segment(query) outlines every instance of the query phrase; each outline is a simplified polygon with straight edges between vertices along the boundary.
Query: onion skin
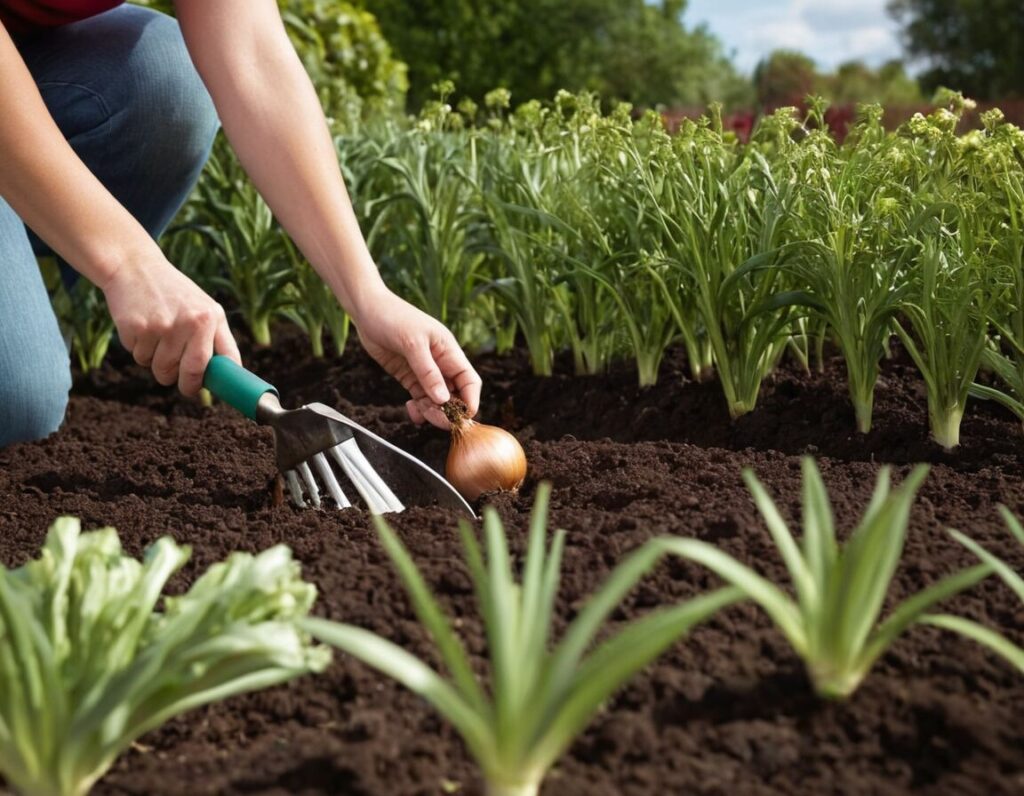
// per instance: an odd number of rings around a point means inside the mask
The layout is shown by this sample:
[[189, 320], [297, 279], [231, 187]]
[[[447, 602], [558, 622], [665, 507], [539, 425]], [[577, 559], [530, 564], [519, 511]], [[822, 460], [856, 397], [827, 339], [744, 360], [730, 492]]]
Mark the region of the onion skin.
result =
[[446, 477], [466, 500], [476, 500], [482, 493], [494, 491], [516, 491], [524, 481], [527, 470], [527, 461], [521, 445], [512, 434], [498, 427], [479, 423], [467, 417], [465, 406], [459, 399], [454, 399], [443, 406], [443, 410], [451, 425], [451, 445], [446, 462]]

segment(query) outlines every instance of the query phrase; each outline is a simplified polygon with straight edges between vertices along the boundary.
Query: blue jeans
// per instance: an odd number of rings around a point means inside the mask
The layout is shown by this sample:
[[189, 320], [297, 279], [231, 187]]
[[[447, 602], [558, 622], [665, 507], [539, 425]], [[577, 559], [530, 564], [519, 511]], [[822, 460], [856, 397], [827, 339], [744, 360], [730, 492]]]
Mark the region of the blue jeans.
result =
[[[101, 15], [22, 39], [17, 45], [54, 120], [81, 160], [154, 238], [164, 230], [192, 189], [209, 154], [219, 124], [213, 105], [188, 55], [176, 21], [148, 9], [125, 5]], [[34, 256], [50, 253], [0, 196], [0, 445], [42, 438], [56, 430], [64, 418], [71, 382], [69, 357]]]

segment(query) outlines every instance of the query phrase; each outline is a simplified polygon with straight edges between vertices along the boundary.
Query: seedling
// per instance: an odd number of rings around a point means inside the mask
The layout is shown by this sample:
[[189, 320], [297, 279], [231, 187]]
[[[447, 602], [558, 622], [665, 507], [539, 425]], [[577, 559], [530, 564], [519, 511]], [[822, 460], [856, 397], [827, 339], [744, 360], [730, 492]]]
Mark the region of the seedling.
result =
[[444, 677], [400, 647], [373, 633], [353, 626], [320, 619], [306, 619], [302, 625], [314, 636], [365, 662], [422, 696], [457, 729], [480, 768], [490, 796], [535, 796], [546, 773], [609, 696], [692, 627], [741, 597], [740, 589], [724, 588], [672, 607], [659, 609], [632, 623], [584, 656], [608, 616], [661, 555], [652, 543], [630, 554], [612, 573], [569, 626], [559, 644], [549, 647], [565, 532], [557, 531], [549, 548], [545, 540], [549, 486], [540, 487], [532, 516], [521, 584], [515, 582], [504, 530], [494, 508], [486, 509], [484, 523], [486, 558], [469, 523], [460, 526], [467, 564], [474, 584], [489, 647], [489, 679], [487, 690], [477, 680], [465, 650], [398, 537], [383, 520], [376, 520], [377, 531], [407, 590], [419, 620], [429, 632], [450, 679]]
[[700, 540], [675, 538], [662, 541], [666, 550], [706, 566], [763, 608], [805, 663], [814, 688], [821, 696], [840, 699], [850, 696], [889, 646], [931, 606], [978, 582], [993, 571], [986, 563], [945, 577], [901, 603], [881, 622], [879, 617], [903, 548], [911, 505], [928, 469], [917, 466], [898, 488], [891, 493], [889, 468], [883, 468], [864, 516], [845, 544], [837, 543], [832, 509], [820, 474], [812, 459], [803, 460], [803, 536], [799, 546], [765, 488], [749, 470], [743, 476], [790, 574], [796, 598], [714, 546]]

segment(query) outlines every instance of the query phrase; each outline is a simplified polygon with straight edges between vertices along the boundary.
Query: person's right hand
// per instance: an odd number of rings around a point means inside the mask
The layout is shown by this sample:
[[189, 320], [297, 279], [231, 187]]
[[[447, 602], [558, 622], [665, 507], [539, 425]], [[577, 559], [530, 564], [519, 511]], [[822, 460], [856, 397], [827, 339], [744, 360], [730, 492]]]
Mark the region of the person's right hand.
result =
[[239, 350], [228, 326], [223, 308], [192, 281], [172, 266], [158, 251], [121, 265], [102, 288], [121, 341], [140, 365], [150, 368], [159, 383], [168, 387], [176, 382], [185, 396], [195, 396], [200, 390], [206, 368], [214, 353], [224, 354], [241, 365]]

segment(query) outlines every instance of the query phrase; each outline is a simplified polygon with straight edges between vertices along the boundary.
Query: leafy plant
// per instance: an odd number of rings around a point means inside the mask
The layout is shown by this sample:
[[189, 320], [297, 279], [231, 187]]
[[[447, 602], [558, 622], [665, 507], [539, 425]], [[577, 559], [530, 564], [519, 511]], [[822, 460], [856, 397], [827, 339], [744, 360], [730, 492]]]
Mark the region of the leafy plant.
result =
[[[956, 632], [985, 646], [1003, 657], [1009, 662], [1024, 673], [1024, 648], [1013, 643], [997, 632], [981, 624], [959, 616], [947, 614], [930, 614], [923, 617], [921, 622]], [[1024, 603], [1024, 578], [1005, 562], [965, 535], [956, 531], [949, 531], [957, 540], [986, 564], [1008, 585]], [[1006, 507], [999, 507], [1010, 533], [1024, 546], [1024, 526]]]
[[300, 256], [289, 239], [285, 238], [283, 243], [293, 270], [293, 275], [286, 288], [293, 297], [283, 314], [306, 333], [310, 341], [312, 355], [316, 358], [322, 358], [324, 354], [323, 334], [326, 327], [333, 342], [336, 353], [340, 356], [344, 353], [350, 330], [350, 317], [341, 306], [329, 287], [306, 260]]
[[109, 528], [82, 534], [78, 519], [64, 517], [51, 526], [41, 557], [16, 570], [0, 569], [0, 774], [23, 796], [82, 796], [136, 738], [182, 712], [241, 693], [274, 685], [325, 667], [330, 657], [326, 648], [314, 647], [295, 623], [308, 612], [315, 598], [315, 587], [302, 581], [288, 549], [279, 545], [256, 556], [237, 553], [210, 568], [183, 596], [164, 596], [162, 611], [157, 608], [166, 582], [189, 559], [190, 551], [165, 536], [148, 549], [143, 563], [123, 554], [116, 532]]
[[846, 698], [854, 692], [877, 660], [905, 630], [931, 606], [982, 580], [993, 570], [985, 563], [946, 577], [905, 600], [882, 621], [878, 619], [903, 549], [911, 505], [915, 494], [927, 474], [927, 467], [917, 466], [897, 489], [891, 492], [889, 468], [880, 470], [874, 493], [864, 515], [845, 545], [837, 541], [833, 514], [821, 476], [812, 459], [803, 460], [803, 535], [799, 546], [765, 488], [749, 470], [743, 477], [782, 557], [793, 584], [795, 599], [764, 577], [712, 545], [696, 539], [673, 538], [660, 542], [667, 551], [703, 564], [761, 606], [804, 661], [815, 690], [826, 698]]
[[83, 278], [79, 278], [74, 284], [68, 287], [62, 283], [57, 286], [52, 298], [54, 309], [71, 342], [71, 349], [83, 374], [98, 369], [104, 361], [115, 331], [115, 325], [100, 290]]
[[988, 308], [995, 293], [992, 283], [995, 277], [983, 253], [975, 248], [976, 242], [962, 226], [955, 235], [934, 226], [919, 244], [910, 244], [918, 249], [915, 266], [910, 276], [911, 285], [902, 308], [905, 323], [895, 322], [896, 331], [926, 382], [929, 420], [933, 439], [948, 451], [959, 444], [960, 428], [968, 397], [982, 363], [988, 337]]
[[[651, 183], [650, 206], [657, 212], [667, 241], [667, 262], [676, 272], [665, 299], [674, 304], [683, 334], [697, 326], [703, 329], [732, 418], [736, 418], [753, 410], [764, 378], [775, 366], [789, 339], [790, 308], [776, 296], [784, 290], [784, 270], [778, 267], [784, 259], [795, 198], [795, 180], [777, 180], [772, 162], [755, 147], [743, 152], [723, 141], [720, 116], [714, 113], [708, 125], [692, 125], [680, 135], [674, 167], [661, 187]], [[762, 124], [760, 135], [771, 138], [793, 121], [782, 111]], [[692, 311], [697, 317], [684, 317]]]
[[482, 223], [475, 187], [475, 162], [472, 152], [467, 160], [458, 156], [464, 143], [473, 144], [415, 129], [402, 136], [378, 162], [378, 167], [391, 172], [395, 179], [394, 190], [367, 203], [366, 211], [373, 220], [366, 238], [382, 268], [418, 306], [453, 328], [457, 338], [463, 343], [470, 342], [470, 306], [483, 256], [474, 247]]
[[200, 231], [212, 246], [225, 276], [215, 276], [213, 283], [232, 295], [256, 343], [265, 347], [271, 344], [271, 321], [289, 306], [287, 286], [294, 275], [284, 245], [284, 234], [276, 223], [269, 208], [245, 175], [224, 137], [220, 136], [197, 188], [200, 200], [195, 209], [195, 220], [184, 228]]
[[377, 531], [410, 596], [418, 618], [429, 633], [450, 676], [450, 681], [392, 642], [358, 627], [317, 619], [306, 619], [302, 625], [318, 638], [371, 665], [423, 697], [458, 730], [481, 769], [491, 796], [526, 796], [536, 794], [547, 771], [593, 716], [605, 699], [688, 630], [739, 598], [740, 590], [725, 588], [669, 608], [659, 609], [630, 624], [584, 656], [604, 622], [638, 580], [653, 566], [661, 553], [651, 544], [640, 548], [622, 561], [567, 628], [561, 642], [549, 649], [565, 532], [557, 532], [548, 548], [545, 538], [549, 486], [541, 485], [533, 512], [521, 584], [515, 582], [503, 527], [493, 507], [485, 509], [484, 530], [486, 557], [471, 527], [463, 521], [460, 528], [467, 563], [475, 588], [489, 647], [489, 692], [480, 685], [464, 649], [396, 534], [382, 521], [377, 521]]
[[850, 396], [855, 412], [858, 431], [866, 434], [871, 428], [874, 392], [887, 339], [894, 333], [893, 322], [907, 287], [904, 277], [906, 255], [894, 244], [905, 237], [911, 222], [905, 210], [909, 203], [896, 184], [885, 177], [889, 167], [884, 156], [886, 137], [881, 121], [881, 107], [869, 108], [847, 139], [847, 146], [838, 148], [824, 127], [824, 108], [820, 105], [815, 120], [817, 128], [801, 146], [799, 156], [803, 181], [799, 237], [801, 241], [787, 263], [796, 289], [787, 297], [796, 305], [805, 306], [823, 322], [844, 357]]
[[984, 154], [976, 163], [976, 168], [985, 174], [985, 194], [990, 199], [985, 211], [995, 216], [998, 230], [995, 236], [995, 260], [1003, 264], [1008, 276], [1008, 290], [990, 309], [989, 318], [995, 333], [983, 355], [983, 367], [995, 375], [996, 385], [973, 384], [969, 393], [974, 397], [995, 401], [1012, 411], [1024, 424], [1024, 132], [1015, 126], [1004, 122], [1002, 113], [996, 109], [981, 114], [987, 130], [987, 139]]

